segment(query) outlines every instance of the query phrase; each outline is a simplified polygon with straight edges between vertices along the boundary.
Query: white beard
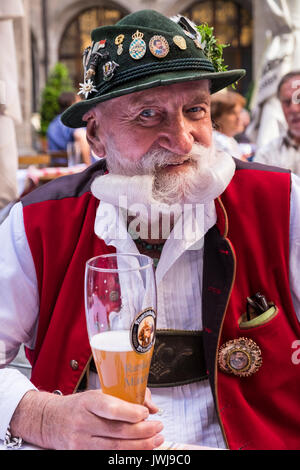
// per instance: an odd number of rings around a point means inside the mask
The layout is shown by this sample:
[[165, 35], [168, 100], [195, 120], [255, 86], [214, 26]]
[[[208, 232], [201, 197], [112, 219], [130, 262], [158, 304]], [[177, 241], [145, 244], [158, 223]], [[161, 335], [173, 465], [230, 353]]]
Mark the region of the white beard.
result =
[[[138, 221], [135, 227], [139, 227], [138, 234], [131, 233], [133, 238], [140, 237], [146, 239], [167, 239], [176, 223], [181, 223], [181, 217], [187, 205], [192, 206], [194, 213], [197, 209], [202, 204], [207, 222], [216, 216], [213, 202], [225, 189], [234, 175], [235, 165], [231, 156], [212, 147], [206, 148], [194, 143], [192, 150], [188, 156], [177, 156], [171, 152], [162, 150], [149, 152], [142, 157], [138, 163], [122, 159], [120, 153], [111, 151], [107, 160], [107, 165], [110, 173], [96, 178], [92, 184], [91, 189], [94, 196], [104, 202], [120, 208], [123, 212], [125, 217], [131, 216]], [[170, 162], [182, 161], [188, 158], [191, 162], [183, 169], [175, 172], [161, 171]], [[160, 234], [154, 237], [149, 237], [149, 230], [151, 226], [151, 234]], [[203, 220], [203, 228], [205, 234], [206, 219]], [[95, 228], [96, 234], [98, 221], [96, 216]]]
[[[94, 180], [91, 189], [96, 198], [120, 207], [120, 196], [126, 196], [128, 207], [133, 204], [156, 205], [163, 211], [168, 211], [168, 206], [175, 204], [205, 204], [215, 199], [224, 191], [234, 175], [235, 165], [231, 156], [224, 152], [216, 150], [214, 146], [207, 148], [195, 143], [190, 154], [185, 156], [177, 156], [171, 152], [162, 150], [149, 152], [142, 157], [138, 163], [122, 159], [121, 154], [112, 148], [107, 159], [107, 166], [110, 173], [99, 177]], [[181, 161], [187, 158], [191, 161], [183, 171], [161, 172], [160, 170], [172, 162]]]

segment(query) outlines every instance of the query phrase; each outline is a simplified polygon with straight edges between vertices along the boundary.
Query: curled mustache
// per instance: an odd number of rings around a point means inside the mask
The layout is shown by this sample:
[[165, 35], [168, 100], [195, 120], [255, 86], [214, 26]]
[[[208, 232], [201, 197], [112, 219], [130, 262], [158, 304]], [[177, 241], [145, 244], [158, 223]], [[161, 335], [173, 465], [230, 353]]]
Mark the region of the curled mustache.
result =
[[[189, 154], [184, 156], [165, 155], [157, 156], [157, 160], [152, 160], [155, 167], [154, 175], [153, 194], [154, 199], [167, 204], [173, 204], [177, 202], [179, 196], [182, 203], [206, 203], [211, 201], [220, 195], [224, 190], [234, 174], [235, 166], [232, 157], [215, 149], [214, 145], [208, 148], [198, 144], [194, 144]], [[162, 172], [163, 168], [173, 162], [179, 162], [188, 162], [183, 172]]]
[[199, 144], [194, 144], [191, 153], [184, 155], [175, 154], [170, 151], [162, 149], [151, 149], [141, 157], [140, 161], [134, 161], [122, 158], [121, 154], [115, 149], [113, 143], [110, 141], [106, 159], [107, 163], [107, 167], [110, 173], [128, 176], [143, 175], [154, 175], [168, 166], [182, 163], [188, 161], [191, 163], [196, 163], [197, 151], [195, 153], [195, 148], [201, 148], [207, 151], [207, 148], [202, 146]]
[[[112, 198], [113, 187], [115, 182], [116, 195], [125, 194], [129, 196], [129, 200], [135, 202], [143, 202], [171, 205], [175, 203], [208, 203], [217, 197], [223, 192], [233, 176], [235, 169], [235, 165], [231, 156], [223, 152], [218, 151], [212, 146], [208, 148], [195, 143], [188, 155], [177, 155], [169, 151], [162, 149], [148, 151], [139, 161], [124, 159], [120, 153], [113, 148], [112, 141], [107, 153], [107, 164], [110, 174], [100, 177], [102, 184], [97, 183], [97, 197]], [[178, 164], [184, 161], [188, 162], [185, 166], [184, 171], [163, 171], [168, 165]]]

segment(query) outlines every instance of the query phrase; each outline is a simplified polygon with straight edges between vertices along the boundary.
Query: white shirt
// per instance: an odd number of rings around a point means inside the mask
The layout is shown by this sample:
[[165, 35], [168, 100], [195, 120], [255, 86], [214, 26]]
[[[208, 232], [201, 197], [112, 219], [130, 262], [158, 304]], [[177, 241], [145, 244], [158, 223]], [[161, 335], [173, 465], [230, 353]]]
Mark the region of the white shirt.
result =
[[[10, 216], [0, 227], [0, 247], [0, 366], [4, 366], [14, 359], [22, 342], [30, 348], [34, 347], [36, 335], [39, 303], [35, 271], [32, 258], [25, 234], [21, 204], [16, 204], [13, 208]], [[158, 296], [158, 309], [157, 328], [202, 329], [201, 295], [202, 291], [203, 243], [195, 250], [184, 240], [168, 240], [163, 249], [156, 273]], [[215, 409], [211, 390], [207, 380], [197, 383], [171, 388], [152, 389], [153, 400], [164, 413], [158, 418], [164, 422], [163, 434], [166, 440], [221, 448], [225, 446]], [[290, 239], [290, 276], [292, 296], [297, 315], [300, 320], [300, 235], [300, 178], [292, 175]], [[28, 379], [16, 370], [1, 368], [0, 373], [0, 438], [3, 438], [12, 415], [19, 401], [26, 392], [34, 387]], [[103, 236], [105, 243], [116, 246], [118, 252], [137, 252], [136, 245], [129, 236], [126, 240], [116, 240], [110, 237], [109, 213], [103, 220]], [[206, 231], [215, 223], [216, 215], [211, 205], [206, 216]]]
[[258, 148], [253, 159], [256, 162], [279, 167], [289, 169], [294, 173], [300, 176], [300, 146], [291, 138], [286, 131], [284, 134], [277, 138], [271, 141], [263, 147]]

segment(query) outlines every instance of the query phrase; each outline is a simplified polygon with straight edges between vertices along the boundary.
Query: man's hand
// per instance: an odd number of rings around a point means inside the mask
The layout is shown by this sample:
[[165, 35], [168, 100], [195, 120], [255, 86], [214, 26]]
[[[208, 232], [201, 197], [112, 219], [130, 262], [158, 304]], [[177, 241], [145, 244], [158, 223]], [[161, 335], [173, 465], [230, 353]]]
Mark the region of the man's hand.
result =
[[44, 392], [30, 391], [26, 393], [16, 409], [10, 424], [12, 435], [21, 437], [27, 442], [50, 449], [78, 449], [151, 450], [159, 446], [164, 441], [163, 437], [159, 434], [163, 427], [160, 421], [145, 421], [150, 413], [156, 413], [157, 409], [153, 404], [148, 393], [145, 402], [145, 406], [132, 404], [105, 394], [98, 390], [93, 390], [71, 395], [61, 396]]

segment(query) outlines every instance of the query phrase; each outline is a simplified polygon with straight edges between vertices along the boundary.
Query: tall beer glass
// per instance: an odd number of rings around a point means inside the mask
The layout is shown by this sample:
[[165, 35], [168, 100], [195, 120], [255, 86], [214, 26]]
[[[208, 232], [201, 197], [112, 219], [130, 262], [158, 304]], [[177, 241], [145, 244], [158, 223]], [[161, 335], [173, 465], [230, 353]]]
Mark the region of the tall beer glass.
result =
[[133, 403], [143, 404], [144, 400], [152, 354], [155, 340], [156, 320], [156, 285], [152, 259], [145, 255], [125, 254], [107, 254], [95, 257], [87, 261], [85, 275], [85, 306], [89, 339], [101, 386], [103, 392]]

